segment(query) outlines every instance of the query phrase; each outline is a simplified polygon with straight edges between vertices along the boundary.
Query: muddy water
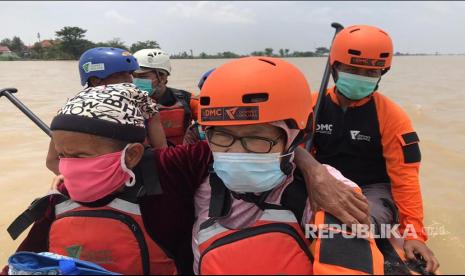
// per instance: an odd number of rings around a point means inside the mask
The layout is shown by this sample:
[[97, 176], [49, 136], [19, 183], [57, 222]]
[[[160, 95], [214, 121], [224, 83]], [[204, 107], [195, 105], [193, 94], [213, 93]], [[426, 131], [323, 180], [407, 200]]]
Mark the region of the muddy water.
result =
[[[441, 262], [443, 273], [459, 273], [465, 271], [465, 240], [464, 235], [465, 191], [465, 90], [464, 86], [465, 70], [465, 57], [396, 57], [392, 69], [384, 78], [381, 84], [381, 91], [402, 106], [410, 115], [420, 137], [423, 160], [421, 171], [421, 179], [425, 208], [425, 224], [431, 228], [431, 235], [429, 244]], [[0, 266], [6, 262], [7, 258], [19, 244], [11, 240], [6, 232], [7, 225], [36, 197], [43, 195], [47, 190], [53, 176], [45, 167], [45, 159], [49, 138], [3, 97], [0, 102]], [[48, 124], [60, 106], [80, 89], [77, 63], [65, 61], [40, 61], [36, 62], [0, 62], [0, 88], [15, 87], [20, 90], [16, 96]], [[173, 60], [173, 73], [169, 80], [171, 86], [198, 93], [196, 83], [203, 72], [226, 61], [224, 60]], [[322, 76], [325, 60], [317, 58], [288, 59], [304, 71], [313, 90], [317, 90]]]

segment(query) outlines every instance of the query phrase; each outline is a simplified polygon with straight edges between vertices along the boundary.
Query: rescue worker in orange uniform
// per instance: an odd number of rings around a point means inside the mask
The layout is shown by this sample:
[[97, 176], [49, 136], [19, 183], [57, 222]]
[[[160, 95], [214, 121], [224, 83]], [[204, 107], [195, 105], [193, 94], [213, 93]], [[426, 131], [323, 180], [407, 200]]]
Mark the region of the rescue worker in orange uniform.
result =
[[418, 136], [406, 112], [399, 106], [378, 91], [378, 85], [383, 75], [390, 69], [393, 55], [393, 46], [390, 36], [384, 31], [374, 26], [358, 25], [345, 28], [335, 37], [330, 54], [330, 60], [335, 87], [330, 88], [322, 98], [318, 112], [313, 149], [317, 160], [322, 163], [328, 164], [341, 171], [343, 175], [359, 185], [370, 202], [370, 207], [372, 222], [379, 227], [384, 224], [396, 224], [398, 212], [401, 234], [406, 234], [404, 249], [408, 259], [416, 259], [415, 254], [420, 254], [427, 263], [427, 271], [435, 272], [439, 266], [438, 261], [425, 243], [427, 239], [423, 223], [423, 205], [419, 181], [419, 172], [421, 157]]
[[[312, 101], [309, 87], [304, 76], [294, 65], [277, 58], [248, 57], [235, 60], [216, 68], [204, 83], [200, 95], [199, 123], [206, 128], [207, 140], [213, 156], [210, 173], [195, 194], [195, 215], [197, 219], [193, 231], [194, 271], [199, 274], [321, 274], [383, 274], [384, 260], [373, 239], [360, 240], [352, 239], [317, 239], [315, 249], [311, 253], [310, 242], [304, 234], [304, 226], [314, 221], [304, 186], [298, 184], [294, 161], [296, 150], [312, 130]], [[352, 189], [359, 189], [354, 183], [344, 177], [334, 168], [325, 166], [330, 173]], [[329, 222], [331, 218], [318, 211], [319, 225]]]
[[[138, 61], [141, 68], [133, 72], [134, 82], [140, 89], [147, 91], [152, 98], [159, 104], [160, 115], [162, 123], [169, 146], [183, 144], [186, 132], [193, 122], [197, 117], [197, 110], [198, 100], [189, 92], [172, 88], [167, 86], [168, 81], [168, 77], [171, 73], [171, 65], [169, 55], [160, 49], [142, 49], [133, 54]], [[199, 139], [195, 139], [187, 142], [190, 144], [196, 143]]]

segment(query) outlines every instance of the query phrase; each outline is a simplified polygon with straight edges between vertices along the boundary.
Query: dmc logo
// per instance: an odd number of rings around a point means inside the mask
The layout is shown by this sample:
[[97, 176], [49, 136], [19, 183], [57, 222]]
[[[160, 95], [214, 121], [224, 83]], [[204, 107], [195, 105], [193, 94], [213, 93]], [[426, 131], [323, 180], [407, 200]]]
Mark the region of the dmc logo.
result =
[[235, 119], [235, 115], [238, 109], [238, 107], [234, 107], [236, 108], [233, 108], [226, 110], [226, 112], [230, 119]]
[[219, 109], [208, 109], [204, 110], [205, 112], [205, 116], [210, 117], [221, 117], [222, 115], [222, 109], [218, 108]]
[[326, 134], [332, 134], [333, 126], [332, 124], [317, 124], [316, 127], [316, 132]]

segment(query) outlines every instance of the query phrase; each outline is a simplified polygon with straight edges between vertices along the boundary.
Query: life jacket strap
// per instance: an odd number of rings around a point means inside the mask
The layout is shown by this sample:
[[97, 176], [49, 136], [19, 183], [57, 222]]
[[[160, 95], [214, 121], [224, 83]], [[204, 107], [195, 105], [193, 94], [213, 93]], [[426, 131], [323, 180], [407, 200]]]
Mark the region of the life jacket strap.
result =
[[170, 88], [172, 91], [176, 99], [182, 104], [184, 111], [184, 130], [187, 130], [191, 123], [192, 117], [192, 112], [190, 107], [191, 93], [187, 92], [187, 91]]
[[230, 192], [227, 188], [223, 183], [223, 182], [214, 171], [212, 167], [210, 169], [210, 177], [211, 195], [209, 213], [209, 217], [214, 218], [219, 218], [227, 216], [231, 210], [232, 204], [231, 196]]
[[232, 196], [237, 199], [240, 200], [251, 203], [255, 204], [258, 207], [263, 211], [268, 209], [269, 210], [284, 210], [285, 208], [279, 205], [267, 203], [265, 201], [271, 192], [272, 191], [268, 191], [260, 194], [261, 195], [257, 195], [253, 193], [247, 193], [241, 194], [233, 192], [231, 192]]
[[50, 201], [52, 197], [56, 197], [59, 204], [69, 199], [62, 194], [58, 193], [54, 193], [40, 198], [35, 199], [27, 209], [11, 223], [7, 230], [13, 240], [15, 240], [30, 226], [38, 220], [43, 217], [47, 210], [49, 206]]

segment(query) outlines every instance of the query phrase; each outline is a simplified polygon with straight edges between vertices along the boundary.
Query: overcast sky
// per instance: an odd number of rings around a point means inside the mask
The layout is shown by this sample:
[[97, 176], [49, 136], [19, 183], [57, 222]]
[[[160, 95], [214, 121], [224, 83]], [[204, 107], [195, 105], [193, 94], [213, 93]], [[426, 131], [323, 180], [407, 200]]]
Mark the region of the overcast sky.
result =
[[276, 51], [280, 48], [288, 48], [292, 51], [314, 50], [317, 46], [328, 46], [333, 34], [330, 23], [336, 21], [346, 26], [357, 24], [369, 24], [378, 26], [390, 33], [394, 41], [395, 51], [407, 52], [446, 53], [465, 53], [465, 2], [288, 2], [164, 2], [139, 2], [135, 1], [101, 2], [86, 1], [82, 2], [0, 2], [0, 39], [17, 35], [30, 45], [37, 41], [37, 33], [40, 32], [42, 39], [54, 38], [55, 32], [65, 26], [78, 26], [88, 30], [87, 38], [94, 42], [105, 41], [118, 37], [129, 45], [137, 40], [155, 40], [167, 51], [172, 54], [191, 49], [197, 54], [202, 51], [212, 54], [229, 50], [238, 53], [245, 54], [271, 46]]

